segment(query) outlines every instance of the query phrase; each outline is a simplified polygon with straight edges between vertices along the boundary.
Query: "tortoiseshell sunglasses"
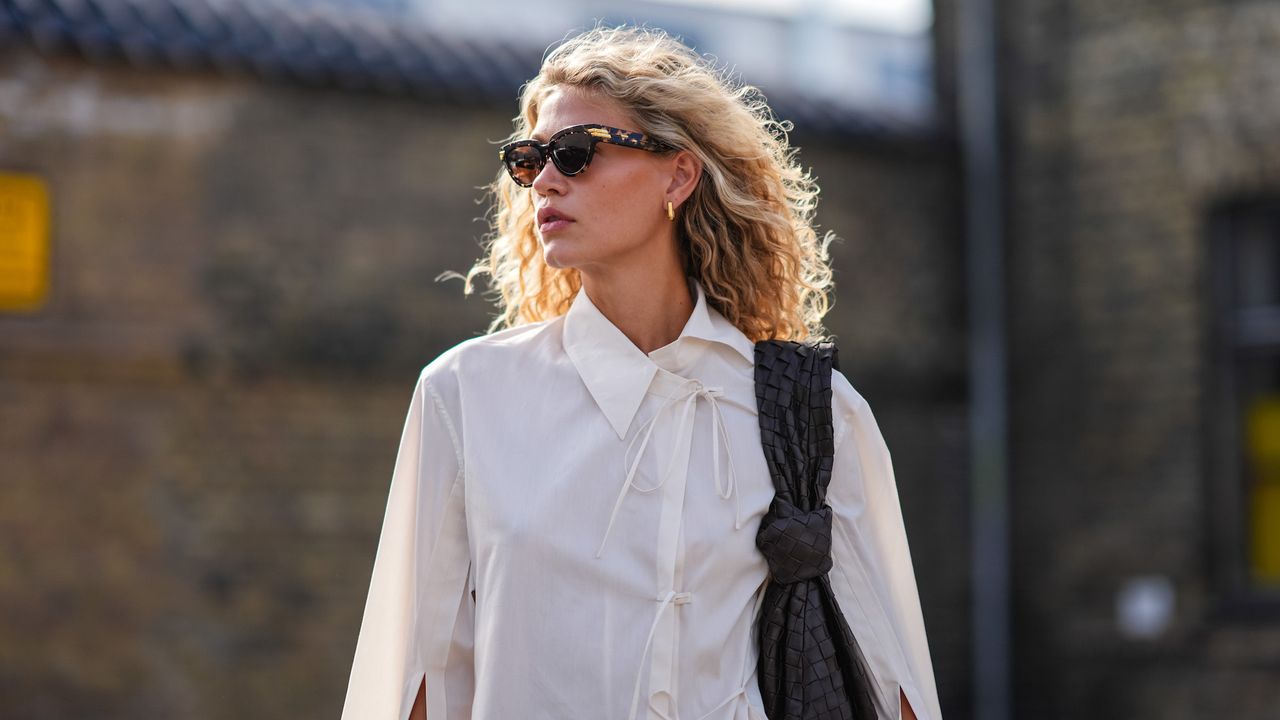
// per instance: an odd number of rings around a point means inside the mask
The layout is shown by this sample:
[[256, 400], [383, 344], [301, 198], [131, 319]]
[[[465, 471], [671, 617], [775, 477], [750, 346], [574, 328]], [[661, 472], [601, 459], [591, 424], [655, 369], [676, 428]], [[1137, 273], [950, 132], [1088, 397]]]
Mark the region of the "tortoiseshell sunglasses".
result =
[[596, 124], [584, 124], [565, 128], [553, 134], [545, 145], [531, 139], [515, 141], [503, 146], [499, 151], [500, 158], [513, 180], [522, 187], [530, 187], [545, 165], [548, 156], [562, 174], [570, 176], [581, 174], [592, 161], [597, 143], [605, 143], [655, 152], [661, 152], [673, 149], [665, 143], [649, 138], [642, 133]]

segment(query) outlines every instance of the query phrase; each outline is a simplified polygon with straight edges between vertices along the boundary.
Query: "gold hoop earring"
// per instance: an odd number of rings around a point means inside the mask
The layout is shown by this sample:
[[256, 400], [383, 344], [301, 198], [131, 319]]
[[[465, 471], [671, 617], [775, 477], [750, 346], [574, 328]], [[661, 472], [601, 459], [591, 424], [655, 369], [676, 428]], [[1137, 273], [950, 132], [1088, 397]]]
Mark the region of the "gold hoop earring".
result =
[[675, 217], [673, 206], [671, 201], [669, 199], [667, 202], [667, 216], [670, 221], [674, 221]]

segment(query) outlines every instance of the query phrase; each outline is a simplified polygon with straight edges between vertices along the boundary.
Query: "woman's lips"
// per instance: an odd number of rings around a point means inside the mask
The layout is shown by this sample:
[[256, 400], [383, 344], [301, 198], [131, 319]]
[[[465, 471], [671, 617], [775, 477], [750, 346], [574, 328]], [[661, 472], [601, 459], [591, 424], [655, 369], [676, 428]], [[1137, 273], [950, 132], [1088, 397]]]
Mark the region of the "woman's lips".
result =
[[553, 218], [539, 224], [539, 232], [544, 235], [561, 230], [569, 226], [573, 221], [562, 218]]
[[562, 230], [574, 221], [572, 218], [557, 210], [548, 207], [540, 209], [537, 213], [538, 228], [540, 233], [545, 234]]

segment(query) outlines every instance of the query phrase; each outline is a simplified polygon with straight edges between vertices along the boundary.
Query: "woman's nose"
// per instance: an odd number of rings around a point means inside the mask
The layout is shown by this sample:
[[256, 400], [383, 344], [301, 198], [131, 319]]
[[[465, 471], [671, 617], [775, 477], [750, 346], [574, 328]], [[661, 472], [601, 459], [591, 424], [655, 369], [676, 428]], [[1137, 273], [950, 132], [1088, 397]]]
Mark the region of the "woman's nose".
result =
[[567, 179], [549, 158], [535, 178], [531, 186], [536, 193], [543, 195], [553, 192], [562, 194]]

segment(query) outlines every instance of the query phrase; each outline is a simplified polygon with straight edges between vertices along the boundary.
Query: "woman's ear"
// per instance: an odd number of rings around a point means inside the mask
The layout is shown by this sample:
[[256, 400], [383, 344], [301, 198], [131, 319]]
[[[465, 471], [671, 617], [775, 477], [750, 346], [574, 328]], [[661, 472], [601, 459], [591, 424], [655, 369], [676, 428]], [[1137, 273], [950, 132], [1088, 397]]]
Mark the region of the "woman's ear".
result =
[[680, 150], [673, 156], [672, 177], [667, 190], [667, 197], [677, 205], [682, 204], [693, 192], [701, 177], [703, 165], [701, 159], [695, 154], [688, 150]]

